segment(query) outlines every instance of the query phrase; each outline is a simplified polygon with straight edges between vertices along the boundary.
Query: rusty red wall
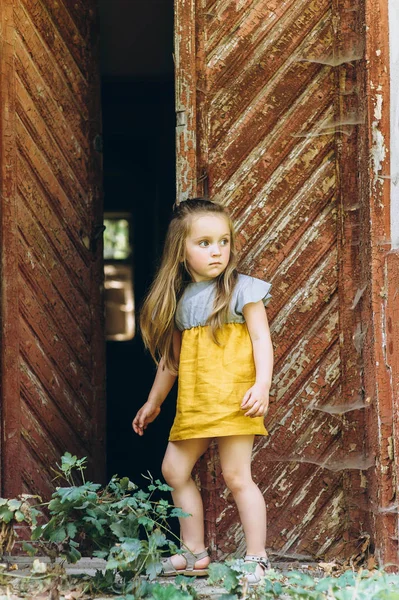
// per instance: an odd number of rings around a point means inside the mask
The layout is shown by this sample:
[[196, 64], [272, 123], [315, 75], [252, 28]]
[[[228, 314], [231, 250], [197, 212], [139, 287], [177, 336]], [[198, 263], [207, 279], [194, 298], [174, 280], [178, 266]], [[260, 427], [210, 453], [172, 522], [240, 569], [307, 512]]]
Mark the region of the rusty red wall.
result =
[[100, 188], [101, 162], [95, 139], [100, 134], [99, 81], [97, 70], [97, 45], [96, 2], [79, 3], [24, 0], [5, 0], [0, 9], [4, 37], [1, 75], [2, 101], [1, 123], [3, 151], [1, 159], [1, 171], [4, 194], [1, 199], [2, 219], [2, 263], [1, 394], [3, 417], [2, 462], [2, 494], [8, 496], [24, 492], [48, 496], [53, 486], [53, 468], [66, 450], [90, 457], [92, 475], [104, 476], [104, 346], [102, 330], [101, 284], [102, 280], [102, 249], [95, 237], [102, 220]]
[[390, 221], [390, 113], [388, 15], [388, 2], [384, 0], [366, 0], [364, 4], [365, 40], [365, 60], [362, 84], [362, 96], [367, 118], [367, 126], [361, 150], [360, 162], [361, 182], [361, 269], [365, 292], [362, 308], [362, 319], [365, 324], [363, 347], [364, 371], [364, 386], [366, 393], [372, 400], [367, 422], [367, 436], [370, 449], [375, 457], [375, 469], [370, 472], [370, 509], [376, 544], [376, 551], [380, 562], [399, 566], [398, 543], [398, 446], [399, 352], [399, 251], [392, 249]]
[[[273, 282], [273, 299], [268, 309], [276, 357], [271, 408], [265, 422], [271, 436], [258, 441], [254, 455], [254, 473], [268, 504], [268, 546], [276, 555], [311, 557], [350, 556], [356, 549], [360, 537], [370, 531], [367, 476], [375, 461], [364, 435], [365, 414], [370, 402], [363, 388], [359, 226], [358, 154], [365, 120], [361, 107], [361, 69], [364, 53], [364, 26], [361, 6], [348, 1], [322, 0], [193, 1], [176, 0], [177, 158], [179, 200], [204, 192], [228, 206], [238, 227], [242, 271]], [[208, 544], [222, 556], [244, 549], [244, 540], [232, 498], [221, 482], [216, 455], [212, 451], [201, 471], [207, 507]]]

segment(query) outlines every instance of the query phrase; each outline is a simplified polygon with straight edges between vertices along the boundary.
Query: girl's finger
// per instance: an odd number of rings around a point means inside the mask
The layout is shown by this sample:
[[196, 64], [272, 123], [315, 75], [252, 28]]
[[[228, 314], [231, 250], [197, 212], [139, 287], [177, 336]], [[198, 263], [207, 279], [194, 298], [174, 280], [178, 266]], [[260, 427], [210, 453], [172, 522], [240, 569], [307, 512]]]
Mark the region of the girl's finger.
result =
[[241, 408], [245, 408], [245, 407], [251, 396], [251, 390], [248, 390], [244, 396], [243, 400], [241, 404]]
[[134, 424], [133, 428], [135, 433], [139, 435], [142, 435], [142, 433], [140, 429], [137, 424]]
[[258, 412], [259, 408], [259, 401], [256, 401], [256, 399], [252, 405], [245, 415], [246, 416], [251, 416]]

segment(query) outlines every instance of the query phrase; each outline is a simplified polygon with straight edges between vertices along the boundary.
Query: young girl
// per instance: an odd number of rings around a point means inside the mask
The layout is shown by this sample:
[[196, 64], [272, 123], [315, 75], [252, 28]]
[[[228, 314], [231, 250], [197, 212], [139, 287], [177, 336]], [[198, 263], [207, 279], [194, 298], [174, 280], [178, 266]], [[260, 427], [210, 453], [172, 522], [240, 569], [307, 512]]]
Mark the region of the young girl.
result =
[[210, 559], [204, 544], [203, 508], [200, 494], [191, 476], [195, 463], [206, 450], [213, 438], [217, 438], [223, 477], [236, 502], [244, 531], [247, 549], [246, 561], [257, 563], [255, 572], [247, 575], [249, 584], [257, 584], [269, 565], [265, 550], [266, 534], [266, 509], [263, 496], [251, 477], [251, 454], [255, 434], [268, 435], [263, 421], [268, 409], [273, 362], [273, 352], [265, 307], [270, 298], [270, 283], [237, 273], [233, 226], [227, 211], [220, 205], [202, 198], [195, 198], [183, 202], [176, 207], [168, 230], [161, 265], [143, 307], [141, 315], [141, 329], [144, 341], [158, 365], [156, 376], [147, 401], [139, 410], [131, 425], [139, 436], [157, 416], [178, 375], [178, 392], [177, 409], [162, 467], [163, 476], [172, 489], [173, 503], [192, 516], [180, 519], [182, 544], [186, 551], [163, 560], [163, 575], [206, 575]]

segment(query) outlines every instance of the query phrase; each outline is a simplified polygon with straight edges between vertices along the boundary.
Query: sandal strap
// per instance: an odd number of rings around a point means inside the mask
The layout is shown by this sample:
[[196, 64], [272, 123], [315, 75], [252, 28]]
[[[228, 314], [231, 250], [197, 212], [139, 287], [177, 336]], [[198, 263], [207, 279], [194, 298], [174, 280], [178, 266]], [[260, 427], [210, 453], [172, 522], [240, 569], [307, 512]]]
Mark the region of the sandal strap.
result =
[[174, 573], [178, 574], [178, 573], [171, 560], [171, 557], [166, 557], [161, 559], [162, 568], [164, 573]]
[[270, 567], [270, 562], [267, 556], [266, 557], [262, 557], [254, 555], [246, 555], [244, 559], [244, 561], [249, 562], [256, 562], [260, 564], [265, 569], [269, 569]]
[[208, 552], [205, 548], [205, 550], [197, 554], [191, 552], [191, 551], [187, 550], [187, 551], [182, 553], [181, 555], [185, 558], [186, 562], [186, 569], [184, 570], [188, 570], [193, 571], [194, 569], [195, 563], [199, 560], [208, 556], [209, 556]]

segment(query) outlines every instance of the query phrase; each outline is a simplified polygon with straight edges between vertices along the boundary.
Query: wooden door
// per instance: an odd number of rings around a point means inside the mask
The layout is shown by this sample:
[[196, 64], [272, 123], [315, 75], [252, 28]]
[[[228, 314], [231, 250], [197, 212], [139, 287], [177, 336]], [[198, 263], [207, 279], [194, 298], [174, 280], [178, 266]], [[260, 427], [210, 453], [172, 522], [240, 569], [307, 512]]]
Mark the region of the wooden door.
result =
[[91, 478], [102, 479], [105, 475], [105, 375], [102, 294], [102, 241], [100, 96], [98, 64], [98, 34], [96, 2], [4, 0], [0, 6], [1, 42], [1, 159], [1, 286], [2, 292], [1, 325], [2, 475], [2, 494], [9, 497], [21, 492], [38, 493], [47, 498], [54, 486], [54, 468], [64, 451], [88, 457]]
[[[268, 311], [275, 351], [275, 367], [271, 408], [265, 423], [271, 435], [257, 441], [254, 454], [254, 476], [263, 491], [268, 507], [268, 546], [277, 556], [292, 557], [349, 556], [367, 526], [366, 474], [374, 460], [368, 458], [363, 439], [363, 414], [366, 404], [362, 390], [361, 366], [359, 358], [362, 331], [356, 320], [357, 255], [356, 241], [357, 213], [356, 150], [358, 125], [356, 65], [362, 55], [358, 14], [349, 3], [324, 0], [175, 0], [176, 28], [175, 52], [176, 72], [177, 148], [178, 199], [205, 193], [227, 205], [237, 225], [242, 272], [273, 282], [272, 298]], [[220, 476], [217, 456], [213, 450], [201, 469], [209, 545], [223, 557], [233, 552], [244, 552], [244, 540], [233, 501]]]

